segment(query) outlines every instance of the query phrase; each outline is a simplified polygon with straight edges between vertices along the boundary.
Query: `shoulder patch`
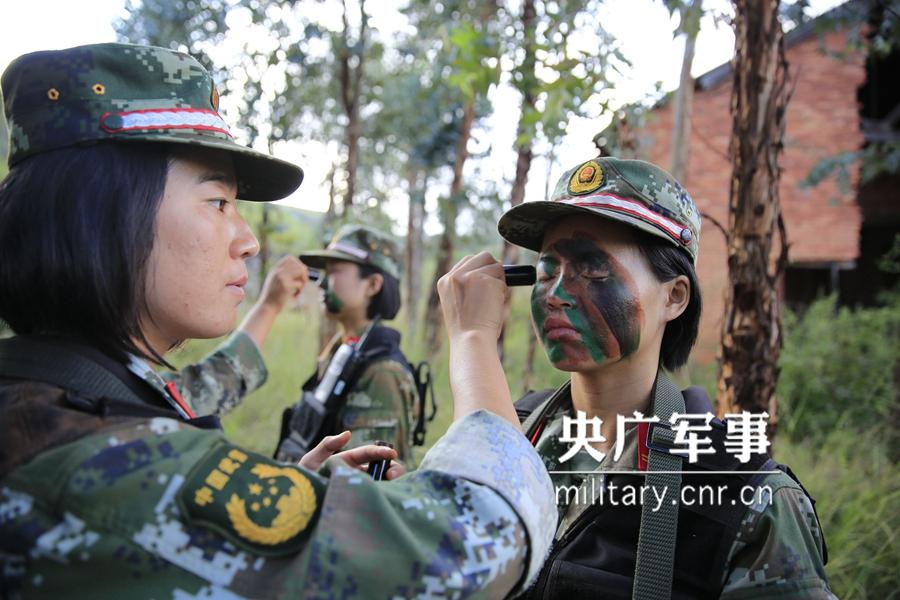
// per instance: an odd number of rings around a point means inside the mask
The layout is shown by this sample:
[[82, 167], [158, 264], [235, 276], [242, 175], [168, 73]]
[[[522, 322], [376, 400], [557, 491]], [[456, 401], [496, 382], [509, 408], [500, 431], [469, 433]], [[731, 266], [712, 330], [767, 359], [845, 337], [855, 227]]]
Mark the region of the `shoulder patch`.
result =
[[261, 455], [243, 450], [229, 444], [224, 444], [212, 449], [196, 464], [187, 477], [178, 495], [178, 504], [188, 523], [210, 528], [220, 533], [238, 546], [257, 554], [275, 556], [296, 553], [302, 549], [309, 531], [317, 520], [325, 485], [297, 467], [275, 461]]
[[600, 187], [603, 182], [603, 171], [600, 165], [596, 161], [592, 160], [586, 162], [575, 170], [572, 175], [569, 182], [568, 189], [571, 194], [584, 194], [592, 192]]

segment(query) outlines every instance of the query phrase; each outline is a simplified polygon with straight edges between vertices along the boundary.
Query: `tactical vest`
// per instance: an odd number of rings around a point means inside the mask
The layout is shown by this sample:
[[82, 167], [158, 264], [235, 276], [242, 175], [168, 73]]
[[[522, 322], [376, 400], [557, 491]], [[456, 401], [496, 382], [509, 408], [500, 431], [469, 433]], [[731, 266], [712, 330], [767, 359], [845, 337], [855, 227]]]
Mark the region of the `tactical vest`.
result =
[[[303, 395], [313, 393], [321, 380], [318, 370], [302, 385], [303, 394], [300, 401], [284, 409], [278, 446], [274, 456], [281, 460], [296, 460], [303, 454], [297, 450], [302, 447], [302, 452], [310, 450], [326, 436], [339, 434], [343, 429], [338, 422], [339, 415], [360, 377], [373, 365], [382, 361], [394, 361], [404, 366], [413, 378], [417, 394], [418, 410], [418, 419], [413, 425], [413, 445], [423, 445], [425, 433], [425, 422], [433, 420], [437, 408], [432, 389], [432, 411], [426, 420], [425, 407], [427, 393], [431, 388], [431, 375], [428, 363], [424, 362], [415, 367], [408, 361], [400, 349], [400, 334], [394, 329], [376, 324], [368, 334], [365, 348], [344, 387], [338, 402], [328, 407], [324, 416], [308, 409], [304, 411]], [[307, 444], [292, 443], [292, 432], [304, 432], [312, 430], [319, 432], [314, 436], [310, 436]]]
[[[689, 600], [719, 597], [724, 583], [729, 553], [747, 509], [746, 501], [739, 496], [743, 487], [759, 485], [766, 476], [755, 471], [782, 470], [800, 485], [790, 469], [763, 455], [756, 454], [746, 463], [742, 463], [733, 455], [725, 452], [726, 427], [723, 421], [714, 418], [711, 431], [706, 433], [711, 439], [716, 453], [699, 455], [698, 461], [685, 466], [685, 470], [709, 472], [697, 475], [684, 474], [681, 486], [712, 486], [712, 490], [724, 489], [721, 502], [679, 506], [671, 598]], [[555, 543], [535, 584], [520, 597], [530, 600], [544, 599], [597, 598], [631, 600], [642, 505], [627, 506], [595, 503], [584, 510]], [[523, 422], [549, 399], [555, 390], [529, 393], [515, 404], [517, 412]], [[688, 413], [705, 413], [712, 410], [712, 405], [703, 390], [693, 387], [682, 392]], [[640, 487], [644, 482], [644, 476], [627, 474], [605, 474], [604, 485]], [[726, 475], [714, 473], [720, 471], [735, 473]]]

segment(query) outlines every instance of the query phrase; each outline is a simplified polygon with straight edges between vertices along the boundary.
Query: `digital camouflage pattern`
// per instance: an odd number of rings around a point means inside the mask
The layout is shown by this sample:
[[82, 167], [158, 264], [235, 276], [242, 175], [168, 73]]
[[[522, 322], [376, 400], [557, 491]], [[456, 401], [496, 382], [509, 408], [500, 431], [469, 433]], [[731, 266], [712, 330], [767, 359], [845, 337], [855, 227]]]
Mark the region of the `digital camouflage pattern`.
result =
[[[765, 477], [759, 484], [773, 489], [772, 503], [762, 502], [749, 506], [727, 560], [729, 567], [724, 576], [723, 600], [758, 598], [835, 599], [828, 586], [823, 561], [822, 535], [810, 501], [798, 485], [786, 474], [780, 472]], [[561, 410], [546, 423], [535, 447], [551, 476], [555, 489], [576, 488], [578, 493], [558, 493], [557, 500], [560, 520], [556, 535], [557, 540], [596, 499], [588, 494], [602, 490], [603, 474], [558, 473], [554, 471], [638, 471], [637, 426], [627, 429], [621, 457], [616, 462], [611, 451], [598, 463], [584, 448], [563, 464], [558, 459], [569, 450], [571, 444], [560, 441], [565, 411]]]
[[[412, 375], [406, 366], [395, 360], [383, 359], [368, 365], [346, 397], [346, 402], [337, 417], [338, 427], [352, 431], [351, 440], [347, 447], [354, 447], [372, 443], [377, 440], [391, 443], [398, 454], [398, 458], [409, 470], [415, 467], [412, 446], [413, 427], [418, 415], [418, 395]], [[343, 341], [339, 334], [330, 342], [318, 363], [317, 369], [318, 379], [322, 378], [330, 360]]]
[[[218, 431], [200, 430], [174, 418], [103, 418], [71, 408], [58, 388], [39, 384], [8, 382], [0, 387], [0, 415], [32, 425], [31, 445], [54, 444], [0, 472], [0, 585], [6, 597], [55, 598], [77, 595], [98, 598], [269, 598], [280, 597], [327, 598], [501, 597], [536, 574], [555, 527], [550, 482], [536, 454], [519, 431], [500, 418], [480, 410], [457, 422], [426, 456], [420, 470], [393, 482], [378, 482], [332, 458], [317, 474], [230, 445]], [[6, 459], [22, 450], [0, 438], [0, 455]]]
[[189, 55], [162, 48], [109, 43], [82, 46], [63, 50], [35, 52], [21, 56], [11, 63], [2, 76], [2, 90], [11, 137], [9, 167], [33, 155], [55, 149], [102, 141], [186, 144], [227, 151], [233, 158], [238, 181], [238, 197], [247, 200], [276, 200], [291, 194], [300, 184], [304, 175], [300, 167], [237, 144], [218, 112], [218, 93], [210, 75], [202, 65]]
[[359, 225], [343, 225], [334, 235], [332, 239], [324, 250], [303, 252], [299, 257], [303, 262], [313, 268], [324, 269], [328, 260], [341, 260], [374, 267], [399, 280], [402, 269], [400, 251], [393, 237], [373, 228]]
[[162, 373], [163, 378], [170, 381], [175, 381], [182, 397], [193, 409], [198, 416], [214, 415], [223, 416], [239, 405], [245, 396], [263, 385], [267, 379], [268, 373], [262, 354], [251, 337], [242, 331], [237, 330], [211, 353], [198, 363], [186, 366], [177, 373]]
[[652, 235], [658, 236], [687, 251], [696, 265], [701, 224], [699, 211], [686, 191], [670, 174], [648, 162], [607, 157], [597, 157], [568, 170], [559, 180], [549, 200], [528, 202], [516, 206], [504, 213], [498, 224], [499, 233], [511, 243], [539, 252], [545, 230], [558, 219], [575, 214], [595, 214], [633, 226]]

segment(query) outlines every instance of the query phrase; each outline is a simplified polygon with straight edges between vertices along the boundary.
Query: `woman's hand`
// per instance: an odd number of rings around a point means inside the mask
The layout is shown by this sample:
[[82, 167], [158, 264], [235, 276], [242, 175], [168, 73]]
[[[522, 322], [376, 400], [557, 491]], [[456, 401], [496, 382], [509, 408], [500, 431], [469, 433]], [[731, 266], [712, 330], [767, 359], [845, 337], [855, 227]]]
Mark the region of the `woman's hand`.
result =
[[325, 461], [332, 456], [339, 456], [348, 466], [359, 470], [366, 471], [369, 463], [375, 461], [389, 459], [392, 463], [386, 474], [386, 479], [391, 480], [399, 477], [406, 473], [405, 467], [401, 463], [396, 462], [397, 452], [388, 446], [367, 445], [340, 452], [340, 450], [351, 440], [351, 431], [345, 431], [338, 435], [325, 437], [320, 443], [300, 459], [299, 465], [311, 471], [318, 470]]
[[247, 314], [239, 328], [252, 338], [257, 347], [261, 349], [274, 323], [275, 319], [287, 305], [290, 300], [298, 296], [309, 279], [308, 269], [299, 259], [293, 256], [284, 256], [276, 264], [268, 274], [264, 282], [259, 298]]
[[506, 284], [502, 264], [486, 252], [463, 259], [438, 281], [438, 289], [450, 344], [450, 381], [454, 404], [454, 419], [457, 420], [472, 412], [484, 409], [508, 420], [515, 427], [521, 430], [497, 349], [497, 341], [504, 322], [504, 305], [510, 293]]
[[469, 333], [484, 333], [494, 341], [498, 340], [503, 325], [505, 303], [511, 293], [506, 285], [502, 264], [486, 251], [477, 255], [465, 257], [437, 282], [446, 329], [450, 338]]
[[288, 255], [281, 258], [267, 275], [260, 294], [259, 302], [280, 312], [290, 300], [298, 296], [309, 279], [308, 268], [296, 257]]

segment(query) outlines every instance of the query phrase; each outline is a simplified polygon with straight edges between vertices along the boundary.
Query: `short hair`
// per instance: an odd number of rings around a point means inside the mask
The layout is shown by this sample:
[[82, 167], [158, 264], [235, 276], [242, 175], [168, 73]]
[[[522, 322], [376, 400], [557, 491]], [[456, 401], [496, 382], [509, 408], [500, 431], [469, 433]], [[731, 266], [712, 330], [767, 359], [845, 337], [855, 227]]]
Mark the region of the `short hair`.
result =
[[402, 303], [401, 298], [400, 286], [398, 279], [373, 266], [367, 265], [358, 265], [360, 278], [366, 278], [377, 273], [382, 275], [383, 281], [380, 291], [370, 299], [367, 309], [367, 318], [372, 319], [378, 316], [386, 320], [393, 319], [398, 313]]
[[661, 363], [665, 369], [672, 371], [685, 365], [697, 338], [702, 307], [701, 291], [693, 263], [687, 252], [658, 237], [640, 232], [635, 232], [636, 245], [647, 260], [652, 271], [657, 279], [662, 283], [670, 281], [683, 274], [689, 279], [690, 297], [688, 305], [680, 316], [666, 324], [660, 349]]
[[17, 334], [44, 334], [60, 336], [90, 345], [121, 361], [131, 354], [169, 366], [159, 353], [152, 348], [141, 331], [140, 316], [147, 311], [146, 275], [155, 237], [156, 216], [164, 193], [171, 152], [165, 144], [131, 144], [103, 142], [91, 146], [64, 148], [38, 154], [14, 165], [0, 185], [0, 316]]

